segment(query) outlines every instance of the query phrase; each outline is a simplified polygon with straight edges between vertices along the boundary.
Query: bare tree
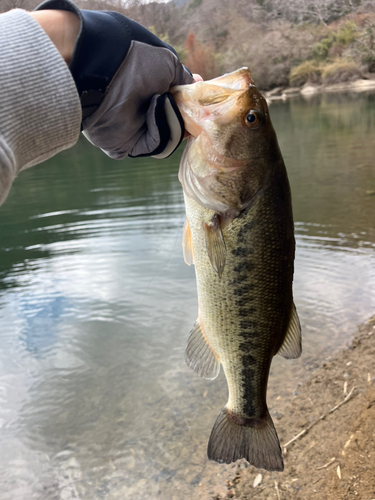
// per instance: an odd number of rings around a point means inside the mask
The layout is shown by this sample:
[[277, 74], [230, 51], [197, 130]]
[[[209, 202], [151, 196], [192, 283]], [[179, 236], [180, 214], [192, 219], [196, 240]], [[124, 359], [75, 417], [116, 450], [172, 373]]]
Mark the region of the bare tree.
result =
[[0, 12], [6, 12], [10, 10], [15, 8], [19, 8], [27, 10], [32, 10], [41, 2], [37, 0], [0, 0]]
[[363, 0], [264, 0], [262, 6], [271, 18], [280, 18], [294, 23], [313, 22], [317, 22], [325, 25], [357, 9], [361, 4]]

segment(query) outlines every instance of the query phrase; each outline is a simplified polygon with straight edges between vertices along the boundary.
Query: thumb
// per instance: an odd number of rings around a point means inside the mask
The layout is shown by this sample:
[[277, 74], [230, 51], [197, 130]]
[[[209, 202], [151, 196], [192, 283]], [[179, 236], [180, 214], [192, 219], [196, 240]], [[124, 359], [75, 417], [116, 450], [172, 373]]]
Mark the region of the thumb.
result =
[[183, 139], [185, 130], [182, 117], [173, 97], [169, 92], [161, 95], [154, 95], [152, 99], [146, 115], [146, 121], [145, 130], [131, 150], [129, 156], [133, 157], [150, 156], [160, 159], [168, 158], [177, 148]]

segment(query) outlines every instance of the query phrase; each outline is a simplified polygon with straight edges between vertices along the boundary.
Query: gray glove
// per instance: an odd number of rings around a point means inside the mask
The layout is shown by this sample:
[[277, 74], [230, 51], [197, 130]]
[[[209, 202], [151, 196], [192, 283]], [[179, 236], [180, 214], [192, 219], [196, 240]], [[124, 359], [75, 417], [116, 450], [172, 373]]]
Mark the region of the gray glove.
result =
[[50, 9], [68, 10], [75, 13], [80, 19], [81, 26], [71, 62], [69, 67], [75, 81], [81, 101], [83, 114], [82, 129], [84, 134], [90, 142], [99, 147], [111, 158], [121, 159], [127, 156], [153, 156], [159, 158], [165, 158], [173, 153], [183, 139], [185, 130], [181, 115], [173, 98], [168, 92], [173, 85], [193, 83], [193, 76], [180, 62], [174, 49], [137, 23], [116, 12], [79, 10], [70, 0], [47, 0], [36, 9]]

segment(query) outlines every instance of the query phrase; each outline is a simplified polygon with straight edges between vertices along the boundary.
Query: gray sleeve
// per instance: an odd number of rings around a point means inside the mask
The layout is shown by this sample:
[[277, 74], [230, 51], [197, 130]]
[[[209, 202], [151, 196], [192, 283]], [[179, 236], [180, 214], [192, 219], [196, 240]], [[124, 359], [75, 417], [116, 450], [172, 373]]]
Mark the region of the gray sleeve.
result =
[[39, 163], [72, 146], [77, 142], [80, 133], [81, 115], [81, 107], [76, 87], [68, 67], [51, 41], [36, 21], [23, 10], [16, 9], [0, 15], [0, 188], [0, 206], [4, 201], [14, 179], [20, 171]]

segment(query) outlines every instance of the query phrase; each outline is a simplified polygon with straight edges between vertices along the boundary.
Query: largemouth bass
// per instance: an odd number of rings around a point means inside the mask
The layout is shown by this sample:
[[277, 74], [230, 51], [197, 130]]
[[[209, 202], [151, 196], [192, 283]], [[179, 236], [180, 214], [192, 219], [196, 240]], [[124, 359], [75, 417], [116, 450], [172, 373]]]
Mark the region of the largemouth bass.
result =
[[243, 458], [256, 467], [278, 472], [283, 470], [283, 460], [277, 434], [266, 404], [267, 384], [272, 357], [277, 353], [287, 358], [297, 358], [301, 353], [301, 330], [292, 295], [295, 244], [290, 190], [286, 170], [269, 114], [267, 103], [255, 86], [247, 67], [210, 81], [175, 87], [172, 91], [183, 117], [187, 130], [191, 134], [181, 160], [179, 176], [184, 192], [187, 219], [184, 227], [183, 246], [185, 262], [195, 265], [198, 294], [198, 318], [189, 336], [186, 351], [186, 362], [198, 375], [210, 379], [216, 378], [222, 365], [228, 384], [229, 398], [214, 424], [208, 444], [208, 457], [214, 461], [230, 463]]

